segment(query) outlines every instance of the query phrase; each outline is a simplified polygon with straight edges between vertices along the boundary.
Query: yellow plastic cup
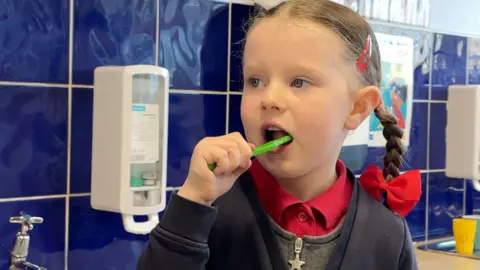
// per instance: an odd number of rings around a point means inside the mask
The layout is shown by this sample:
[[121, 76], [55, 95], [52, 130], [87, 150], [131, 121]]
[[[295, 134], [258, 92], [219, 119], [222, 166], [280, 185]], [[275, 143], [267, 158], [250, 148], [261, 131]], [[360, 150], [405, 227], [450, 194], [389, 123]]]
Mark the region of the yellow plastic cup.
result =
[[460, 254], [469, 255], [473, 255], [474, 251], [475, 240], [477, 227], [477, 221], [472, 219], [457, 218], [453, 220], [453, 229], [454, 237], [456, 244], [456, 252]]

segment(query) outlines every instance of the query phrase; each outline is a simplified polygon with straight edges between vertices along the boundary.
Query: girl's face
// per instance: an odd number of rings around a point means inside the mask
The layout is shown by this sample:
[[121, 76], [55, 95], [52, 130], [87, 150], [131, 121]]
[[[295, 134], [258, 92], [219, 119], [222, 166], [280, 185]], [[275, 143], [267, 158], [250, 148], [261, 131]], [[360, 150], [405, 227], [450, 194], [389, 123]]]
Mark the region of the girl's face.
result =
[[346, 81], [355, 81], [354, 64], [346, 62], [342, 54], [346, 48], [342, 40], [335, 33], [310, 21], [287, 19], [281, 16], [261, 20], [251, 28], [246, 41], [243, 61], [244, 85], [241, 112], [243, 124], [248, 141], [258, 145], [282, 135], [280, 132], [266, 132], [267, 127], [276, 127], [293, 136], [294, 140], [279, 152], [272, 152], [257, 157], [263, 166], [277, 177], [291, 178], [305, 175], [319, 167], [334, 165], [338, 157], [340, 149], [350, 126], [346, 123], [354, 108], [354, 98]]

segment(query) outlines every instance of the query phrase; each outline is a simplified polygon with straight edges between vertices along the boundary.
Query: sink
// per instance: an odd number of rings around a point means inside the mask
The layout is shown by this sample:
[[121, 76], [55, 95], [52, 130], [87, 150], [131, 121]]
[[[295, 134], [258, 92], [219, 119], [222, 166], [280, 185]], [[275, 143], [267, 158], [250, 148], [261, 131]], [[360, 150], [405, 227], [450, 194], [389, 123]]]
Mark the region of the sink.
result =
[[452, 239], [450, 239], [434, 242], [423, 244], [418, 246], [417, 248], [424, 251], [429, 252], [440, 253], [455, 256], [480, 260], [480, 251], [478, 251], [471, 255], [458, 254], [455, 249], [455, 241], [452, 237]]

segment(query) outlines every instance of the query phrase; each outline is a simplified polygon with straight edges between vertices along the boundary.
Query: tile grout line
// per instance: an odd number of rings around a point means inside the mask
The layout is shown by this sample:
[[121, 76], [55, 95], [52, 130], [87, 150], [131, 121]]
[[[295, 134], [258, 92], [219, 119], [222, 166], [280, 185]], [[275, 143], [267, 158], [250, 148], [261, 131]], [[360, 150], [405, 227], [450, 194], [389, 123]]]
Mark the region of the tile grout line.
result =
[[438, 173], [445, 172], [445, 169], [434, 169], [430, 170], [429, 169], [425, 170], [420, 170], [421, 173]]
[[445, 104], [448, 102], [445, 100], [425, 100], [419, 99], [415, 99], [411, 101], [413, 101], [413, 103], [441, 103]]
[[67, 113], [68, 117], [67, 130], [67, 170], [66, 181], [67, 179], [65, 202], [65, 235], [64, 258], [64, 269], [68, 270], [69, 237], [69, 217], [70, 211], [69, 207], [70, 203], [70, 190], [71, 182], [70, 184], [71, 164], [71, 142], [72, 120], [73, 87], [73, 65], [74, 33], [74, 15], [75, 1], [71, 0], [69, 2], [70, 5], [69, 10], [69, 40], [68, 63], [68, 100]]
[[68, 84], [61, 84], [51, 83], [31, 82], [24, 82], [6, 81], [0, 81], [0, 85], [7, 86], [15, 86], [34, 87], [42, 87], [61, 88], [66, 88], [70, 85]]
[[[4, 203], [22, 201], [28, 201], [45, 200], [52, 199], [67, 198], [67, 196], [71, 198], [76, 197], [86, 197], [92, 195], [89, 191], [84, 193], [80, 193], [64, 194], [46, 195], [36, 196], [18, 197], [4, 198], [0, 198], [0, 203]], [[166, 188], [166, 191], [174, 191], [178, 190], [181, 186], [170, 186]]]
[[72, 84], [72, 87], [75, 88], [83, 88], [92, 89], [95, 87], [92, 85], [86, 85], [76, 84]]
[[227, 91], [226, 90], [224, 91], [206, 90], [202, 90], [186, 89], [171, 89], [170, 88], [169, 93], [184, 94], [196, 94], [215, 95], [228, 95]]
[[[469, 85], [469, 73], [468, 66], [469, 68], [468, 60], [469, 42], [470, 39], [468, 38], [467, 38], [465, 46], [466, 56], [465, 54], [466, 60], [465, 76], [466, 82], [465, 80], [465, 85]], [[467, 200], [467, 180], [463, 178], [463, 215], [466, 215], [467, 207], [466, 208]], [[448, 115], [448, 110], [447, 113]]]
[[225, 134], [229, 134], [229, 124], [230, 104], [230, 79], [231, 67], [230, 69], [231, 61], [230, 57], [231, 51], [231, 29], [232, 7], [233, 9], [232, 3], [228, 3], [228, 7], [227, 38], [227, 79], [226, 84], [227, 82], [226, 89], [226, 109], [225, 130]]
[[33, 201], [38, 200], [53, 199], [66, 198], [66, 194], [59, 194], [55, 195], [46, 195], [38, 196], [20, 197], [4, 198], [0, 198], [0, 203], [12, 202], [21, 201]]
[[[431, 42], [431, 48], [429, 58], [429, 74], [428, 97], [429, 102], [432, 100], [432, 91], [433, 69], [433, 58], [435, 47], [435, 43], [436, 37], [433, 33], [433, 38]], [[426, 181], [425, 212], [425, 241], [428, 241], [429, 235], [428, 236], [429, 230], [429, 189], [430, 173], [426, 173]], [[431, 101], [427, 104], [427, 130], [426, 153], [426, 166], [427, 170], [430, 170], [430, 132], [431, 118], [430, 120], [431, 114]]]
[[89, 196], [92, 194], [89, 192], [87, 193], [77, 193], [69, 194], [69, 196], [70, 198], [75, 197], [82, 197]]
[[159, 62], [158, 57], [159, 59], [160, 38], [160, 0], [156, 0], [156, 28], [155, 33], [156, 37], [155, 52], [155, 61], [154, 59], [155, 66], [159, 66]]

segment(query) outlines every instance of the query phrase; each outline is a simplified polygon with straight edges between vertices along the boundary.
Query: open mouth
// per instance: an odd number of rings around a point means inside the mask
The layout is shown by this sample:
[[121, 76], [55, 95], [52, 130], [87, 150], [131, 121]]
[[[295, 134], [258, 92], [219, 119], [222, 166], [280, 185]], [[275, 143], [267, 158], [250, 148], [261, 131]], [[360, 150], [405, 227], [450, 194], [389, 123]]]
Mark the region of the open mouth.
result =
[[[269, 126], [271, 127], [267, 127], [264, 131], [264, 138], [266, 142], [269, 142], [285, 136], [290, 135], [289, 133], [277, 127]], [[285, 146], [291, 143], [293, 140], [289, 142], [283, 145], [285, 145]]]

